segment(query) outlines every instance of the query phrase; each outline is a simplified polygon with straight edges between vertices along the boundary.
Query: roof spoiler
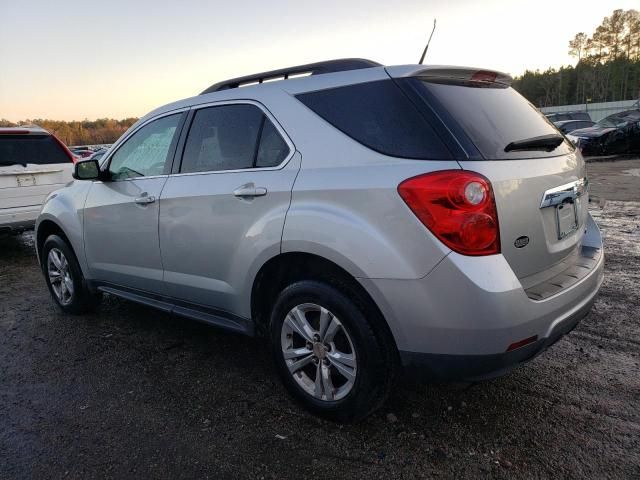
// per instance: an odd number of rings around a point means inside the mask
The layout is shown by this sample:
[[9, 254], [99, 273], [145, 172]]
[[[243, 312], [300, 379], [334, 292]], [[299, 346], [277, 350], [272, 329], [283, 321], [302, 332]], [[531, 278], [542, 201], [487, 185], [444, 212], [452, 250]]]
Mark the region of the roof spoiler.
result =
[[400, 67], [388, 67], [387, 71], [391, 77], [419, 77], [428, 79], [488, 83], [496, 83], [510, 87], [514, 79], [508, 74], [497, 71], [467, 67], [410, 65]]
[[260, 84], [266, 81], [275, 80], [285, 80], [295, 76], [314, 75], [376, 67], [382, 66], [378, 63], [367, 59], [351, 58], [346, 59], [339, 59], [296, 66], [230, 79], [215, 84], [203, 91], [200, 95], [255, 84]]

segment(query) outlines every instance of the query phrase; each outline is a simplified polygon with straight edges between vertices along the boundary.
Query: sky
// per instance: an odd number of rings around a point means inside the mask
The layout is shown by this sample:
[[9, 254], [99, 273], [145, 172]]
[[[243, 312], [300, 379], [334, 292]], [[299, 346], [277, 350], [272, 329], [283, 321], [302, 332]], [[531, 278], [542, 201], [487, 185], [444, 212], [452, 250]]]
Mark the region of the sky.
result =
[[417, 63], [436, 17], [437, 26], [425, 63], [476, 66], [518, 75], [526, 71], [576, 63], [567, 53], [569, 41], [581, 30], [589, 34], [615, 9], [640, 8], [638, 0], [585, 0], [580, 2], [563, 0], [446, 0], [372, 0], [360, 2], [343, 0], [241, 0], [231, 1], [201, 0], [31, 0], [27, 1], [0, 0], [0, 117], [13, 121], [37, 118], [61, 120], [138, 117], [163, 104], [195, 95], [217, 81], [262, 71], [335, 58], [365, 57], [387, 65]]

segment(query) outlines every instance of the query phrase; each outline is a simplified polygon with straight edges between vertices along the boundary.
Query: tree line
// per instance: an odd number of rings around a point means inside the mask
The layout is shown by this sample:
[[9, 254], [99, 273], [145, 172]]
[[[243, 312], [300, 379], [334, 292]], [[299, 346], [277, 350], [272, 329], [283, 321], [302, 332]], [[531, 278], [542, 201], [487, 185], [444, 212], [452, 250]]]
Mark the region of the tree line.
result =
[[527, 70], [523, 75], [514, 79], [513, 86], [530, 101], [539, 107], [625, 100], [640, 98], [640, 13], [636, 10], [627, 10], [617, 9], [609, 16], [604, 18], [602, 22], [590, 36], [583, 32], [577, 33], [569, 43], [569, 54], [577, 59], [577, 66], [563, 66], [558, 69], [550, 68], [544, 72]]
[[82, 121], [62, 121], [43, 119], [39, 119], [27, 120], [14, 123], [4, 119], [0, 120], [0, 127], [12, 127], [19, 126], [36, 125], [46, 129], [52, 132], [67, 145], [83, 145], [106, 144], [112, 143], [116, 140], [134, 123], [139, 119], [131, 117], [122, 120], [108, 119], [100, 119], [93, 121], [86, 120]]

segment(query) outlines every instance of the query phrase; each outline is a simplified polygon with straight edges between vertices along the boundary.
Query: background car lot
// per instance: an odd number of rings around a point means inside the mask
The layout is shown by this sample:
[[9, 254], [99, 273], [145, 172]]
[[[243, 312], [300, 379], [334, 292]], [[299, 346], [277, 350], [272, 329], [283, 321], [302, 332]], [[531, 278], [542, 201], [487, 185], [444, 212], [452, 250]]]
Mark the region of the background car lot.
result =
[[640, 325], [637, 314], [640, 309], [640, 159], [588, 164], [594, 212], [606, 238], [606, 279], [595, 308], [579, 327], [544, 355], [506, 377], [477, 385], [408, 385], [398, 389], [385, 409], [360, 424], [343, 426], [319, 420], [292, 403], [278, 381], [267, 353], [260, 341], [230, 334], [111, 297], [95, 314], [78, 317], [63, 315], [52, 303], [36, 263], [31, 235], [0, 239], [0, 477], [174, 477], [303, 478], [312, 475], [354, 478], [367, 476], [405, 478], [460, 477], [535, 478], [539, 476], [565, 478], [634, 478], [640, 476]]

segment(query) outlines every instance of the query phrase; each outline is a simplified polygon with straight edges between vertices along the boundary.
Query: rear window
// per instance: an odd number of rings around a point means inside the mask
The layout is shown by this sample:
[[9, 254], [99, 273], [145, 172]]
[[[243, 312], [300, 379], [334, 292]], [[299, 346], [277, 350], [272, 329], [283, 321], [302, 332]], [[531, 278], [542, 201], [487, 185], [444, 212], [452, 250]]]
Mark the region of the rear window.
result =
[[297, 99], [335, 127], [358, 142], [375, 151], [396, 157], [423, 159], [450, 159], [451, 154], [430, 124], [416, 107], [390, 79], [329, 89], [297, 95]]
[[453, 83], [411, 79], [415, 83], [416, 89], [426, 101], [432, 104], [434, 100], [441, 105], [435, 106], [445, 110], [460, 126], [485, 159], [509, 159], [550, 157], [572, 152], [573, 148], [567, 140], [550, 152], [542, 150], [520, 151], [505, 152], [505, 148], [509, 143], [540, 136], [558, 134], [553, 124], [522, 96], [512, 88], [494, 84]]
[[72, 160], [54, 138], [50, 135], [6, 135], [0, 135], [0, 166], [36, 164], [42, 165], [47, 164], [70, 163]]

